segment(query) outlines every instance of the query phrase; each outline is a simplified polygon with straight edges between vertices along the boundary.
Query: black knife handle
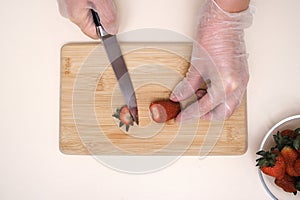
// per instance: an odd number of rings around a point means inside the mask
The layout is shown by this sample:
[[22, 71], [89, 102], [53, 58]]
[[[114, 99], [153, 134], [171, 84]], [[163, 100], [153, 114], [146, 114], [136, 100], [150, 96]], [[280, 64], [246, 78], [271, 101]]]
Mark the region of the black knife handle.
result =
[[97, 27], [102, 26], [100, 20], [98, 13], [96, 12], [92, 9], [91, 8], [92, 17], [93, 15], [93, 20], [95, 24]]
[[100, 39], [101, 38], [110, 36], [111, 35], [107, 33], [103, 27], [101, 23], [100, 18], [97, 12], [95, 12], [92, 8], [91, 10], [91, 14], [92, 12], [93, 19], [96, 29], [97, 33]]

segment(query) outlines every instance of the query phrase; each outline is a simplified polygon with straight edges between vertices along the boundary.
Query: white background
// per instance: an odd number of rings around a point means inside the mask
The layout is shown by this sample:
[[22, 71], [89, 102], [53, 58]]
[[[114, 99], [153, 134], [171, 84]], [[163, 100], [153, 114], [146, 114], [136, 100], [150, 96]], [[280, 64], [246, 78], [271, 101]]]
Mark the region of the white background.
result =
[[[300, 94], [299, 90], [300, 58], [299, 52], [300, 40], [300, 0], [258, 0], [251, 2], [256, 8], [253, 25], [246, 32], [246, 38], [251, 78], [248, 86], [248, 149], [245, 155], [228, 157], [209, 157], [202, 159], [195, 157], [184, 157], [171, 166], [156, 173], [141, 175], [131, 175], [117, 172], [103, 166], [89, 156], [75, 156], [63, 155], [59, 150], [59, 110], [60, 64], [60, 49], [63, 44], [73, 41], [83, 41], [87, 42], [92, 41], [82, 34], [78, 28], [59, 14], [56, 1], [23, 0], [19, 1], [2, 1], [0, 9], [0, 46], [1, 52], [0, 93], [0, 200], [26, 199], [31, 200], [76, 199], [141, 199], [145, 200], [160, 199], [269, 199], [259, 180], [255, 163], [255, 154], [264, 135], [271, 126], [281, 119], [294, 114], [300, 114]], [[120, 17], [120, 32], [143, 28], [164, 28], [191, 36], [193, 35], [197, 13], [202, 1], [196, 0], [117, 0]]]

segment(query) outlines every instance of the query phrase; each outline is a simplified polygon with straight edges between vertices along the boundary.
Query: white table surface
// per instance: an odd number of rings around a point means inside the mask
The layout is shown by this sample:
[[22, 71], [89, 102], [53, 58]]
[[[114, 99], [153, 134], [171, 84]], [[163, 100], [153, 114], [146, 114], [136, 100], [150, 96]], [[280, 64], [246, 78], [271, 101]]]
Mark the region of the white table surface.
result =
[[[49, 1], [29, 0], [25, 1], [3, 1], [0, 9], [1, 33], [0, 31], [1, 57], [0, 89], [1, 93], [0, 104], [0, 154], [1, 158], [0, 171], [0, 200], [26, 199], [30, 200], [77, 199], [121, 199], [141, 199], [145, 200], [158, 199], [269, 199], [259, 180], [255, 163], [255, 154], [264, 135], [269, 128], [278, 121], [288, 116], [300, 113], [300, 95], [299, 91], [300, 57], [299, 53], [300, 39], [300, 0], [258, 0], [252, 2], [256, 9], [253, 25], [246, 32], [246, 38], [251, 78], [248, 87], [248, 150], [243, 156], [209, 157], [202, 159], [195, 157], [182, 157], [174, 164], [155, 173], [136, 175], [117, 172], [100, 164], [90, 156], [75, 156], [63, 155], [59, 150], [59, 106], [60, 72], [60, 49], [63, 44], [74, 41], [90, 42], [91, 40], [82, 34], [76, 26], [60, 16], [55, 0]], [[198, 0], [116, 0], [120, 15], [120, 33], [141, 28], [164, 28], [187, 35], [192, 35], [197, 12], [202, 2]]]

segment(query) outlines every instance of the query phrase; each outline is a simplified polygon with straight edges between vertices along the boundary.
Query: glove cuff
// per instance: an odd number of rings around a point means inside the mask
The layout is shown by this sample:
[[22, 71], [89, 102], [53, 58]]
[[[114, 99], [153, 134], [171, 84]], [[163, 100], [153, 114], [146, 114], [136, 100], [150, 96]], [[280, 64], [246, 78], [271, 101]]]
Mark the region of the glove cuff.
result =
[[252, 23], [254, 10], [252, 6], [250, 5], [246, 10], [239, 12], [235, 13], [231, 13], [226, 11], [219, 6], [215, 1], [216, 0], [206, 0], [206, 1], [202, 7], [200, 14], [200, 18], [206, 18], [207, 24], [209, 20], [210, 21], [214, 21], [216, 20], [220, 22], [218, 23], [233, 23], [238, 26], [238, 28], [242, 29], [250, 27]]

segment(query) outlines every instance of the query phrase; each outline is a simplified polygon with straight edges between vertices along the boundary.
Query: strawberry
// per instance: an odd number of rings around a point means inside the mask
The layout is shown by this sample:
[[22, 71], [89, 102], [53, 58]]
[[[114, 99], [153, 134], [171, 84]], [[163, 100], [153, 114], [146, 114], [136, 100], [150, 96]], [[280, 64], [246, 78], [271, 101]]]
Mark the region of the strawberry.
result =
[[275, 177], [280, 180], [280, 179], [284, 178], [285, 172], [285, 165], [284, 158], [279, 154], [274, 151], [271, 152], [262, 150], [256, 153], [256, 154], [262, 156], [256, 160], [257, 162], [257, 167], [258, 165], [262, 172], [268, 175]]
[[294, 177], [299, 176], [300, 176], [300, 173], [296, 171], [295, 166], [291, 164], [286, 164], [286, 174], [287, 174]]
[[149, 107], [151, 114], [153, 120], [158, 123], [163, 123], [167, 121], [176, 117], [179, 113], [181, 109], [180, 107], [180, 103], [171, 101], [172, 100], [160, 100], [158, 101], [152, 102]]
[[295, 169], [295, 166], [290, 164], [286, 164], [286, 174], [287, 174], [294, 177], [299, 176], [300, 176], [300, 172], [299, 174]]
[[275, 179], [275, 184], [280, 187], [285, 191], [290, 193], [294, 193], [296, 196], [297, 192], [297, 191], [295, 187], [296, 182], [294, 177], [288, 176], [290, 175], [285, 175], [283, 179]]
[[115, 111], [117, 112], [112, 115], [112, 116], [120, 120], [119, 125], [119, 127], [122, 127], [124, 124], [126, 127], [126, 131], [128, 131], [130, 126], [133, 126], [133, 122], [134, 122], [133, 118], [130, 113], [129, 109], [127, 105], [125, 105]]
[[295, 171], [294, 167], [295, 161], [296, 161], [298, 157], [298, 153], [294, 148], [289, 146], [285, 146], [280, 152], [282, 156], [283, 157], [286, 164], [286, 173], [291, 176], [300, 176], [300, 174]]
[[286, 129], [282, 131], [281, 132], [282, 137], [283, 136], [287, 136], [291, 138], [295, 138], [297, 136], [295, 131], [290, 129]]
[[282, 156], [283, 156], [286, 163], [295, 164], [293, 163], [297, 160], [298, 156], [298, 153], [293, 147], [289, 146], [285, 146], [280, 152]]
[[295, 172], [299, 174], [298, 176], [300, 176], [300, 159], [299, 157], [295, 162], [294, 165], [294, 170], [297, 171]]

